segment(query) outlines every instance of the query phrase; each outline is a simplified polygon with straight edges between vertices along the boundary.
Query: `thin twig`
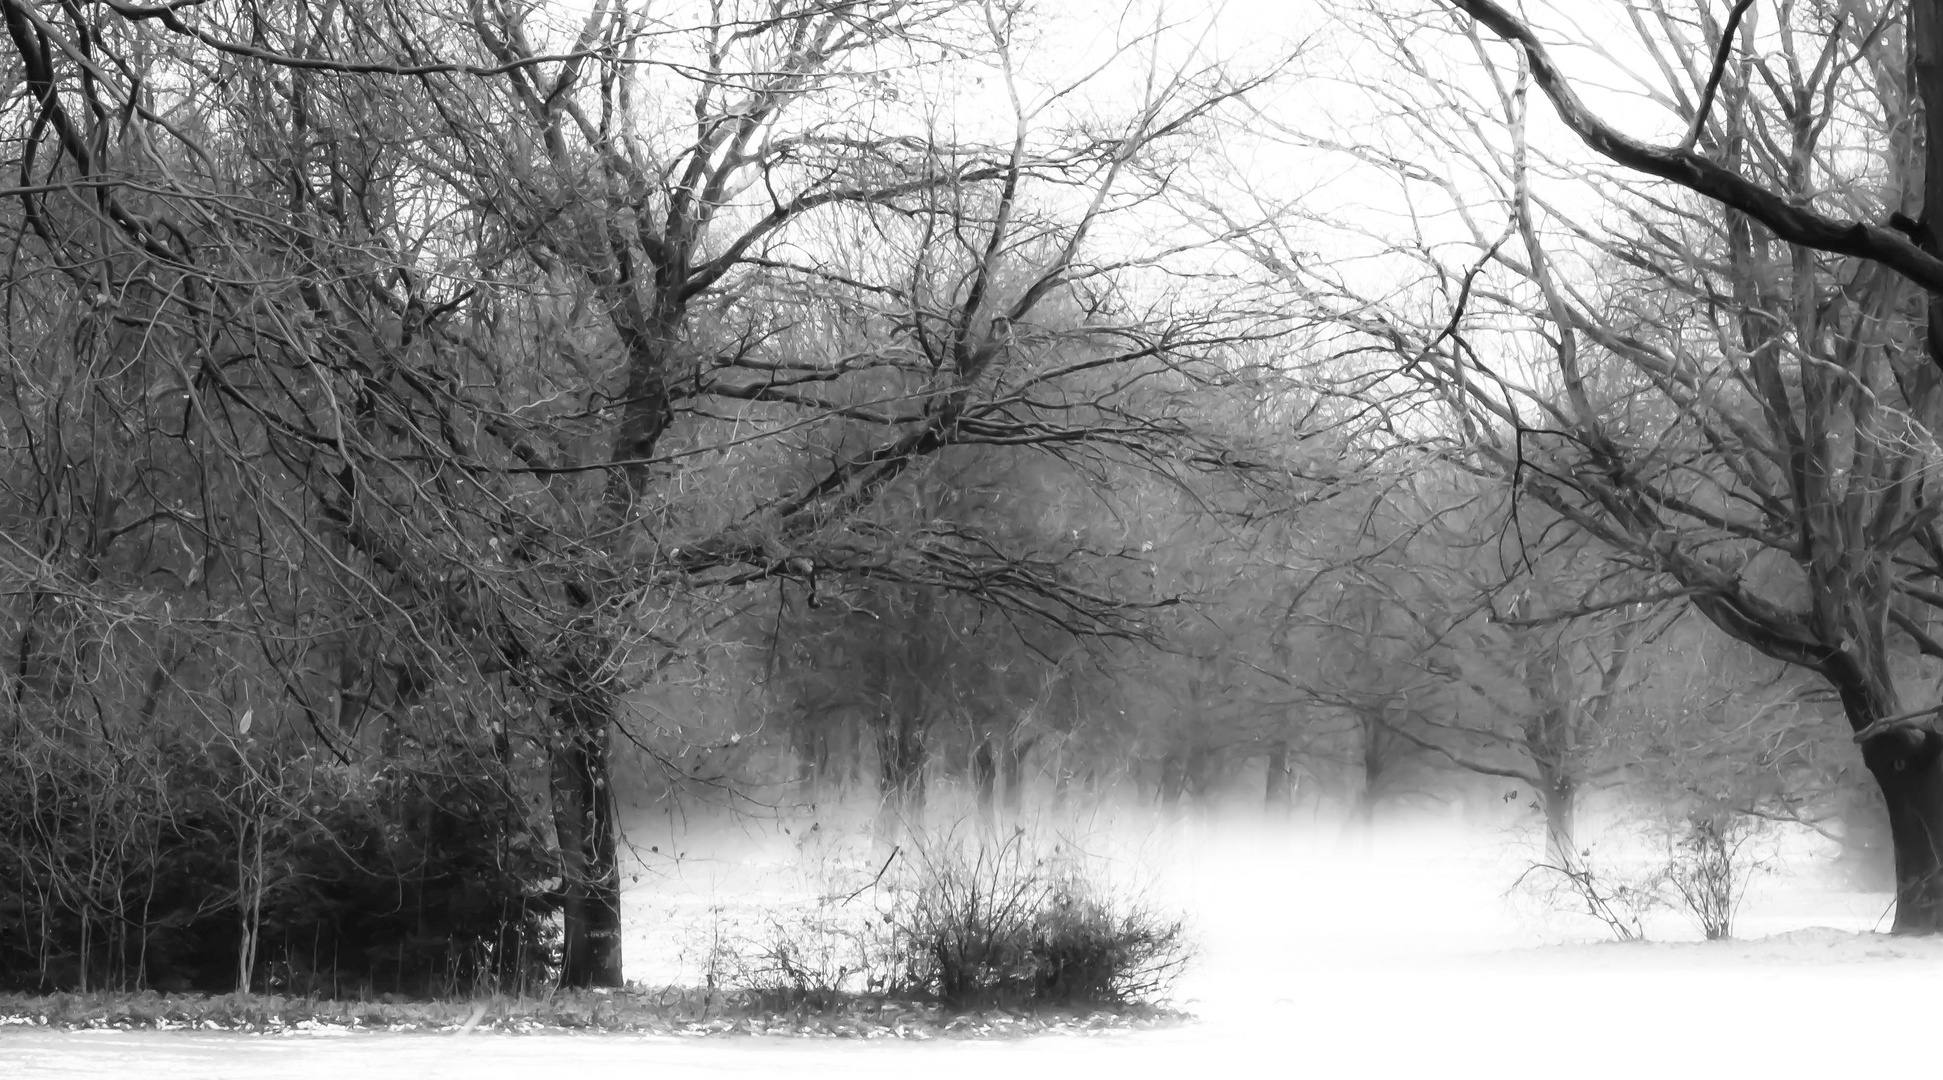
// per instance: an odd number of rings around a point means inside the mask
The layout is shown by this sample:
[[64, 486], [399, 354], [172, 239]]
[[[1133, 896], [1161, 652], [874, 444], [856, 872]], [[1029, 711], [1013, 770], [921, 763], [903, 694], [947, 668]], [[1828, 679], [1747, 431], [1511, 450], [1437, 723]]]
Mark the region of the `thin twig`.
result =
[[838, 904], [846, 904], [864, 892], [874, 887], [879, 883], [891, 864], [901, 851], [901, 845], [894, 845], [893, 849], [880, 869], [870, 882], [860, 887], [855, 891], [842, 899]]

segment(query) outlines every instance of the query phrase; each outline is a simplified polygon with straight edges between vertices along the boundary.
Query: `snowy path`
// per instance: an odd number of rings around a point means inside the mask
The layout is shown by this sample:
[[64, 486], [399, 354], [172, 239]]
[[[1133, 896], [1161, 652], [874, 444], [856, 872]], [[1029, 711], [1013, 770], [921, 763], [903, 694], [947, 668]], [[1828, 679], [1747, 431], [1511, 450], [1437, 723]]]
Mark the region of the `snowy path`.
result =
[[1872, 926], [1879, 897], [1778, 897], [1747, 912], [1753, 932], [1793, 932], [1767, 942], [1530, 948], [1531, 937], [1505, 914], [1493, 875], [1445, 865], [1316, 862], [1270, 870], [1258, 862], [1232, 861], [1191, 878], [1181, 896], [1201, 911], [1207, 959], [1180, 989], [1204, 1020], [1172, 1030], [990, 1042], [858, 1042], [769, 1038], [690, 1039], [576, 1035], [294, 1035], [0, 1032], [0, 1076], [334, 1080], [373, 1077], [533, 1080], [556, 1075], [593, 1078], [737, 1076], [955, 1078], [1117, 1076], [1224, 1077], [1258, 1069], [1320, 1077], [1516, 1076], [1541, 1071], [1577, 1076], [1804, 1076], [1923, 1061], [1928, 1017], [1943, 994], [1943, 942], [1888, 942], [1846, 933]]

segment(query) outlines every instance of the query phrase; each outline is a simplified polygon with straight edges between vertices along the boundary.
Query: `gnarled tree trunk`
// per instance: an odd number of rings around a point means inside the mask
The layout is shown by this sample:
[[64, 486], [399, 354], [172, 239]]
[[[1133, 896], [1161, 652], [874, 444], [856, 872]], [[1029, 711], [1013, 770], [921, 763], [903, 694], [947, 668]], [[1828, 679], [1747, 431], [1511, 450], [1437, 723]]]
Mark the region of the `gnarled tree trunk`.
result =
[[1885, 658], [1872, 663], [1868, 648], [1835, 654], [1824, 673], [1836, 684], [1848, 721], [1862, 739], [1862, 755], [1883, 796], [1889, 818], [1896, 879], [1896, 907], [1891, 932], [1927, 934], [1943, 931], [1943, 760], [1943, 737], [1931, 730], [1886, 721], [1903, 714]]
[[1930, 731], [1913, 737], [1901, 736], [1877, 738], [1863, 747], [1863, 758], [1881, 789], [1888, 810], [1896, 870], [1897, 902], [1893, 933], [1937, 933], [1943, 929], [1943, 809], [1943, 738]]
[[551, 709], [553, 722], [551, 784], [552, 806], [562, 877], [561, 893], [563, 932], [560, 984], [569, 987], [619, 987], [623, 985], [619, 872], [609, 750], [612, 705], [604, 688], [590, 684], [595, 675], [577, 660], [568, 666], [573, 690], [557, 699]]

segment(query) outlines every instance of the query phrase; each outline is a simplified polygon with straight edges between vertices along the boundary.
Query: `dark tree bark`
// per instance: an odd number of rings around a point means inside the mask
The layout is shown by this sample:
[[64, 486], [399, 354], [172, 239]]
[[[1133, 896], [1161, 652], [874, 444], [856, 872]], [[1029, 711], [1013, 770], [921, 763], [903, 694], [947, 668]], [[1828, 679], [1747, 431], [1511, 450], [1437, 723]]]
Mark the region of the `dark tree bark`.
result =
[[981, 740], [972, 757], [971, 771], [976, 793], [977, 810], [980, 822], [989, 829], [995, 829], [998, 823], [997, 814], [996, 787], [998, 772], [997, 762], [991, 737], [987, 736]]
[[815, 724], [807, 714], [799, 717], [792, 733], [798, 791], [804, 797], [812, 799], [826, 782], [831, 760], [830, 742], [827, 731]]
[[921, 824], [926, 802], [925, 769], [928, 758], [922, 714], [913, 709], [897, 709], [877, 717], [877, 738], [880, 803], [877, 826], [878, 840], [885, 845], [895, 843], [907, 826]]
[[1925, 934], [1943, 932], [1943, 764], [1943, 738], [1934, 731], [1893, 722], [1902, 712], [1886, 662], [1872, 665], [1858, 662], [1853, 655], [1836, 653], [1824, 674], [1837, 688], [1846, 714], [1860, 741], [1863, 760], [1880, 788], [1888, 814], [1895, 867], [1897, 903], [1891, 932]]
[[[1905, 728], [1862, 742], [1863, 759], [1881, 789], [1889, 815], [1897, 878], [1897, 913], [1893, 928], [1898, 932], [1933, 933], [1943, 931], [1943, 766], [1939, 765], [1943, 736], [1934, 730]], [[1917, 221], [1917, 241], [1924, 253], [1934, 258], [1943, 256], [1943, 11], [1935, 0], [1912, 0], [1910, 7], [1910, 55], [1924, 112], [1924, 209]], [[1852, 726], [1861, 733], [1885, 715], [1897, 715], [1895, 698], [1843, 689], [1842, 698]], [[1943, 284], [1927, 283], [1927, 346], [1932, 363], [1943, 369]], [[1880, 676], [1882, 687], [1893, 694], [1893, 680], [1885, 670]], [[1891, 598], [1882, 596], [1878, 619], [1888, 614]]]
[[1284, 740], [1277, 740], [1270, 743], [1266, 759], [1266, 774], [1264, 804], [1266, 814], [1271, 818], [1286, 818], [1292, 813], [1294, 785], [1288, 743]]
[[1197, 808], [1206, 809], [1211, 795], [1217, 790], [1222, 757], [1206, 745], [1196, 744], [1187, 754], [1185, 766], [1184, 789], [1196, 798]]
[[876, 832], [880, 844], [894, 844], [907, 826], [921, 825], [926, 802], [925, 769], [928, 762], [929, 693], [925, 682], [933, 661], [932, 632], [933, 596], [922, 587], [913, 594], [911, 605], [892, 625], [901, 625], [901, 638], [883, 640], [878, 651], [879, 709], [875, 719], [880, 801]]
[[1026, 768], [1026, 763], [1032, 750], [1039, 740], [1038, 736], [1022, 737], [1016, 732], [1004, 744], [999, 763], [1002, 781], [1002, 810], [1005, 822], [1015, 822], [1020, 818], [1023, 808]]
[[562, 876], [561, 890], [563, 929], [561, 985], [573, 987], [619, 987], [623, 985], [618, 859], [609, 751], [611, 708], [600, 685], [588, 685], [586, 668], [575, 664], [570, 673], [584, 680], [575, 690], [557, 699], [553, 707], [552, 802]]
[[1576, 778], [1569, 775], [1557, 775], [1538, 788], [1538, 796], [1545, 820], [1547, 860], [1553, 865], [1562, 868], [1574, 866], [1577, 855], [1575, 842], [1577, 785]]
[[[1534, 786], [1544, 820], [1546, 857], [1552, 865], [1563, 868], [1573, 866], [1576, 799], [1583, 764], [1577, 723], [1582, 705], [1562, 639], [1545, 640], [1538, 632], [1520, 631], [1512, 636], [1526, 654], [1526, 691], [1534, 709], [1522, 731], [1523, 748], [1532, 761]], [[1615, 678], [1622, 659], [1611, 666]]]
[[1377, 805], [1384, 792], [1396, 762], [1398, 736], [1388, 721], [1376, 711], [1364, 710], [1357, 720], [1360, 739], [1362, 781], [1351, 818], [1351, 824], [1362, 832], [1366, 846], [1371, 838]]
[[1929, 731], [1915, 745], [1883, 745], [1891, 740], [1877, 740], [1863, 747], [1863, 759], [1880, 787], [1888, 810], [1897, 881], [1897, 908], [1892, 930], [1897, 933], [1936, 933], [1943, 930], [1943, 856], [1939, 856], [1939, 836], [1943, 836], [1943, 769], [1938, 759], [1943, 750], [1943, 739]]
[[1160, 759], [1159, 768], [1158, 799], [1164, 814], [1171, 818], [1177, 813], [1187, 782], [1187, 764], [1185, 754], [1179, 751], [1169, 751]]

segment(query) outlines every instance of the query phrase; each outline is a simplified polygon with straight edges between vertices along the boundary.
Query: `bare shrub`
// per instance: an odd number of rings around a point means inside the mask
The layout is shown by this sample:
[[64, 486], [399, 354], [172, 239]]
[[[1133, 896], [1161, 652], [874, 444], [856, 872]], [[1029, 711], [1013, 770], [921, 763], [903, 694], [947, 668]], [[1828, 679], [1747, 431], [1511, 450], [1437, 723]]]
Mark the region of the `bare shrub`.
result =
[[894, 985], [900, 956], [892, 926], [872, 909], [825, 897], [804, 908], [771, 914], [768, 931], [745, 966], [742, 987], [756, 991], [777, 1005], [829, 1007], [846, 995], [883, 993]]
[[1731, 813], [1711, 813], [1692, 816], [1669, 839], [1668, 855], [1661, 878], [1683, 912], [1692, 920], [1708, 941], [1731, 939], [1734, 920], [1753, 875], [1769, 868], [1769, 860], [1758, 856], [1755, 842], [1762, 831], [1757, 820]]
[[1118, 1004], [1151, 1001], [1164, 995], [1192, 953], [1182, 922], [1140, 899], [1140, 890], [1108, 885], [1105, 865], [1064, 841], [1040, 842], [1024, 828], [996, 838], [986, 829], [956, 827], [932, 834], [915, 831], [886, 857], [825, 831], [800, 844], [795, 870], [802, 877], [780, 902], [711, 907], [709, 925], [696, 927], [709, 990], [743, 993], [771, 1008], [831, 1010], [859, 997], [928, 1000], [953, 1011], [997, 1006]]
[[1580, 911], [1599, 922], [1616, 941], [1645, 940], [1644, 916], [1664, 904], [1660, 870], [1631, 873], [1599, 865], [1590, 847], [1551, 860], [1533, 864], [1520, 876], [1513, 888], [1532, 891], [1543, 906], [1558, 911]]
[[1068, 844], [1040, 851], [1021, 828], [998, 840], [952, 831], [916, 840], [908, 886], [892, 910], [903, 960], [904, 989], [956, 1007], [1028, 1001], [1047, 1004], [1112, 1003], [1152, 998], [1163, 994], [1193, 954], [1182, 923], [1140, 903], [1119, 900], [1101, 884], [1097, 870]]
[[1140, 901], [1116, 907], [1104, 898], [1092, 880], [1077, 875], [1063, 882], [1050, 907], [1040, 913], [1032, 946], [1035, 1000], [1052, 1003], [1145, 1001], [1162, 997], [1192, 955], [1181, 922]]

